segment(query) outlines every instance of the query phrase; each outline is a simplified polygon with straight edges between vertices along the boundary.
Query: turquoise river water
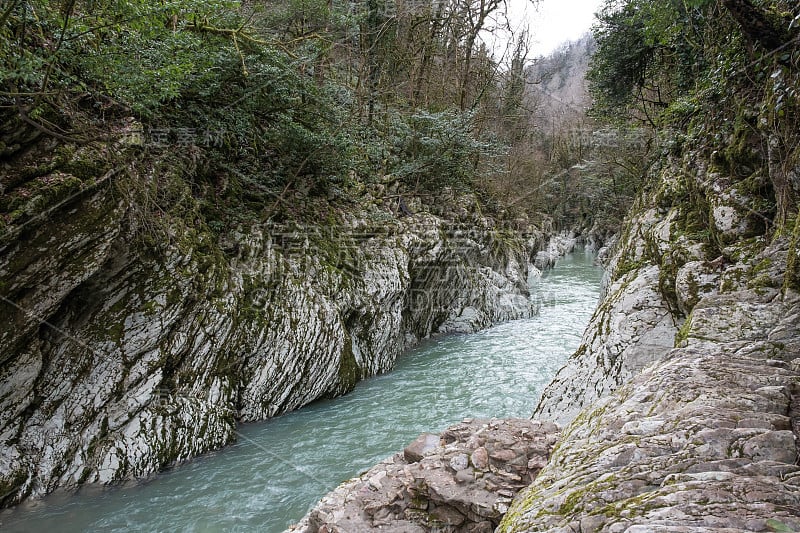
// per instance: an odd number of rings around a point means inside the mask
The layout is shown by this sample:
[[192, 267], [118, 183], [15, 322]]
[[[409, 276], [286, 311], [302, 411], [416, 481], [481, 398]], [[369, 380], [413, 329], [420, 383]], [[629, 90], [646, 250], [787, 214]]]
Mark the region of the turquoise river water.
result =
[[9, 532], [160, 531], [245, 531], [280, 532], [303, 516], [318, 499], [342, 482], [401, 449], [422, 432], [441, 430], [465, 417], [529, 417], [544, 387], [576, 348], [598, 300], [602, 270], [592, 265], [593, 256], [579, 252], [560, 260], [554, 269], [531, 281], [532, 296], [541, 304], [540, 314], [532, 319], [510, 322], [476, 334], [444, 337], [427, 342], [402, 356], [393, 372], [361, 382], [352, 393], [334, 400], [318, 402], [296, 412], [265, 422], [240, 427], [236, 444], [130, 486], [87, 489], [71, 495], [56, 494], [0, 514], [0, 530]]

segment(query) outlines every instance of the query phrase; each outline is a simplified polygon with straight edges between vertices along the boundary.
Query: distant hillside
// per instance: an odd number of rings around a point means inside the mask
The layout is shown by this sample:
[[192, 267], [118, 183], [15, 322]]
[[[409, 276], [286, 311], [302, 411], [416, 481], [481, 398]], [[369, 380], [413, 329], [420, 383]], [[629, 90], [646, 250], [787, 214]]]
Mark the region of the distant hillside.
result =
[[589, 61], [596, 47], [594, 38], [588, 33], [579, 40], [567, 43], [550, 55], [539, 59], [528, 69], [527, 76], [532, 99], [538, 108], [537, 116], [551, 118], [568, 115], [570, 110], [578, 112], [586, 109], [590, 102], [585, 76], [588, 69]]

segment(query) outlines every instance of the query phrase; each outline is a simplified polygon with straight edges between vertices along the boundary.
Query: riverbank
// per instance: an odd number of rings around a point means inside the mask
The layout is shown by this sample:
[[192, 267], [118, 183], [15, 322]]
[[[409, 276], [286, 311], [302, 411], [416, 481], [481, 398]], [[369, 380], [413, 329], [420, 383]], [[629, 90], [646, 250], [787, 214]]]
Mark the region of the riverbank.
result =
[[[710, 211], [717, 246], [701, 241], [685, 225], [695, 223], [681, 214], [693, 207], [680, 204], [666, 210], [657, 208], [683, 180], [691, 180], [677, 161], [662, 170], [658, 186], [635, 205], [609, 266], [605, 295], [577, 351], [545, 391], [534, 416], [563, 423], [565, 430], [553, 456], [530, 487], [518, 496], [498, 531], [505, 533], [546, 530], [599, 531], [800, 531], [800, 468], [797, 463], [800, 426], [800, 295], [790, 280], [798, 241], [787, 235], [755, 235], [745, 212], [736, 224], [730, 225], [731, 210], [721, 209]], [[717, 195], [723, 184], [704, 183], [713, 202], [726, 201]], [[694, 156], [685, 163], [695, 165]]]
[[[696, 222], [688, 213], [706, 206], [680, 203], [664, 208], [675, 189], [699, 178], [686, 172], [695, 160], [693, 156], [660, 169], [658, 185], [643, 195], [634, 207], [619, 240], [611, 252], [601, 300], [577, 350], [545, 390], [533, 418], [560, 424], [564, 429], [548, 461], [528, 487], [517, 494], [497, 530], [504, 533], [535, 531], [800, 531], [800, 468], [797, 463], [800, 429], [800, 298], [792, 276], [797, 254], [797, 235], [756, 235], [746, 212], [732, 225], [732, 211], [724, 208], [710, 211], [715, 240], [707, 243], [705, 233], [693, 233]], [[305, 533], [347, 530], [339, 526], [337, 509], [353, 509], [355, 501], [335, 492], [298, 526]], [[452, 521], [427, 515], [412, 522], [423, 531], [469, 531], [476, 526], [490, 532], [495, 516], [468, 517], [463, 513]], [[388, 515], [396, 524], [442, 505], [437, 495]], [[479, 480], [483, 473], [470, 448], [467, 463], [442, 467]], [[363, 505], [359, 516], [364, 522], [387, 519]], [[447, 458], [445, 442], [429, 450], [433, 457]], [[723, 185], [703, 182], [712, 200]], [[438, 487], [435, 492], [459, 494], [458, 478], [450, 489]], [[352, 487], [366, 487], [372, 478], [363, 478]], [[403, 477], [412, 472], [404, 466], [394, 474]]]
[[[648, 292], [659, 269], [645, 266], [624, 273], [621, 258], [636, 246], [619, 248], [609, 266], [610, 283], [578, 350], [546, 390], [534, 416], [564, 421], [565, 429], [559, 436], [551, 422], [534, 422], [538, 429], [550, 423], [551, 431], [539, 439], [557, 441], [555, 448], [526, 453], [527, 437], [518, 435], [492, 441], [492, 467], [484, 461], [483, 446], [491, 429], [517, 424], [512, 420], [492, 419], [466, 429], [459, 425], [439, 435], [426, 435], [399, 456], [386, 460], [328, 494], [292, 531], [315, 533], [323, 531], [370, 531], [378, 527], [390, 531], [494, 531], [513, 533], [544, 530], [599, 531], [681, 531], [721, 527], [739, 531], [797, 531], [800, 527], [800, 469], [797, 465], [800, 419], [800, 295], [779, 290], [786, 267], [785, 239], [715, 272], [712, 262], [689, 262], [679, 274], [679, 283], [678, 301], [692, 310], [686, 319], [665, 334], [659, 325], [642, 317], [664, 316], [655, 310], [669, 306], [659, 292]], [[592, 362], [596, 353], [618, 353], [618, 359]], [[488, 474], [507, 476], [512, 484], [491, 483]], [[524, 491], [512, 482], [526, 477], [533, 479]], [[448, 435], [462, 430], [468, 433], [453, 441]], [[641, 232], [629, 231], [626, 238], [638, 239]], [[587, 391], [586, 379], [599, 383]]]
[[559, 435], [557, 425], [524, 419], [476, 419], [468, 418], [438, 434], [423, 434], [399, 453], [385, 460], [358, 477], [346, 482], [329, 494], [299, 523], [289, 528], [288, 532], [308, 533], [327, 532], [367, 533], [376, 529], [401, 533], [420, 533], [445, 529], [452, 532], [491, 533], [499, 524], [516, 494], [534, 478], [548, 461]]

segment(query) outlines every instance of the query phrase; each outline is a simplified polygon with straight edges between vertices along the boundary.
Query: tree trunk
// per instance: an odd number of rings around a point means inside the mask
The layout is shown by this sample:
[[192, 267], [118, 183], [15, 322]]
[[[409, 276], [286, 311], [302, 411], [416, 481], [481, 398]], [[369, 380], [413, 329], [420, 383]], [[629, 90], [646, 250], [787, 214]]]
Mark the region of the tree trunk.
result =
[[[470, 25], [469, 32], [465, 46], [465, 53], [464, 66], [460, 86], [460, 91], [459, 104], [462, 111], [467, 108], [468, 85], [471, 77], [471, 67], [475, 43], [480, 33], [483, 29], [488, 16], [499, 8], [502, 0], [480, 0], [477, 7], [477, 12], [468, 14]], [[469, 5], [468, 11], [474, 7]]]
[[792, 38], [788, 28], [791, 21], [786, 21], [777, 14], [771, 14], [753, 5], [751, 0], [722, 0], [722, 4], [728, 10], [750, 40], [759, 44], [768, 50], [774, 50], [787, 44]]
[[[423, 84], [430, 81], [428, 78], [428, 71], [437, 42], [440, 29], [443, 24], [441, 19], [444, 11], [444, 2], [438, 2], [437, 10], [431, 21], [429, 34], [427, 37], [427, 41], [423, 43], [423, 52], [417, 78], [412, 95], [412, 105], [417, 106], [421, 98]], [[428, 102], [426, 97], [425, 102], [426, 106]]]
[[369, 0], [366, 27], [367, 36], [364, 42], [366, 46], [365, 57], [367, 64], [367, 81], [366, 85], [367, 97], [367, 125], [371, 125], [373, 121], [378, 88], [378, 84], [380, 76], [380, 67], [377, 49], [380, 29], [380, 24], [377, 0]]
[[466, 46], [464, 63], [462, 77], [460, 85], [460, 93], [459, 104], [462, 111], [466, 110], [466, 105], [468, 86], [470, 79], [473, 48], [476, 36], [475, 34], [471, 34], [468, 39]]

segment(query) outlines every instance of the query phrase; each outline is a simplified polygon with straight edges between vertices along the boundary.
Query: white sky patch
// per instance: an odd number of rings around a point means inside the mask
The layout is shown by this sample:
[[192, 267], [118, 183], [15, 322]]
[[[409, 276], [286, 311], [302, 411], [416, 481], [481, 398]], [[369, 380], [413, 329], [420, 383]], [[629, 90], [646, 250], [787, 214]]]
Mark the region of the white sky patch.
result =
[[549, 54], [565, 42], [578, 39], [589, 30], [595, 21], [594, 13], [599, 10], [604, 0], [543, 0], [536, 6], [532, 5], [530, 0], [507, 0], [509, 14], [508, 18], [515, 33], [519, 33], [526, 23], [530, 26], [532, 46], [529, 57], [535, 57]]

